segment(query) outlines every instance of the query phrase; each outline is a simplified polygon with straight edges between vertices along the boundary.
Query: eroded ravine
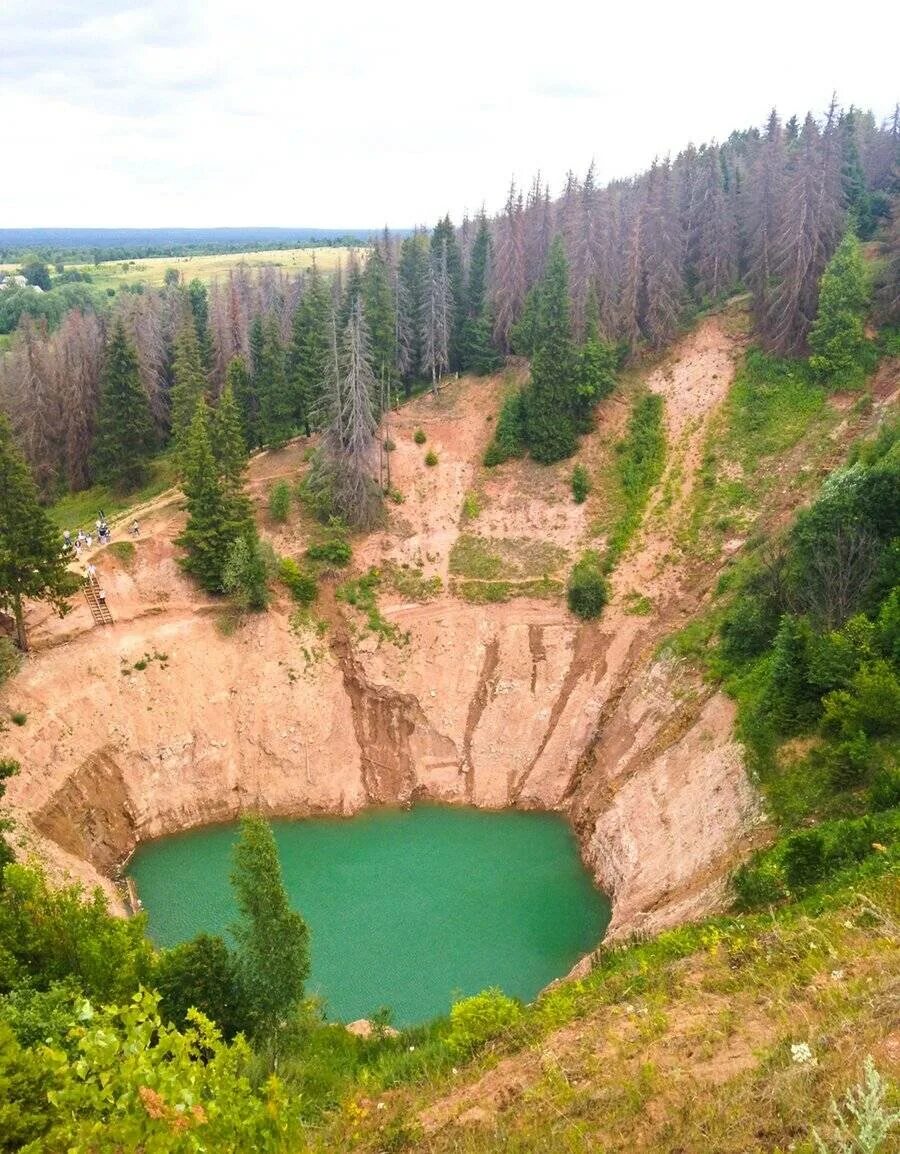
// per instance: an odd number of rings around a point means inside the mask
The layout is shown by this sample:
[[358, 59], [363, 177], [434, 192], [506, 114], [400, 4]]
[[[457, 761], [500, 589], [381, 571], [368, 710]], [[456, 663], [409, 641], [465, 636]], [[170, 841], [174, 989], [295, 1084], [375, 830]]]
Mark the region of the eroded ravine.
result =
[[[328, 644], [292, 634], [286, 602], [247, 622], [231, 637], [218, 631], [216, 609], [183, 579], [172, 544], [182, 513], [171, 499], [146, 512], [134, 566], [126, 569], [106, 553], [97, 560], [118, 624], [111, 630], [91, 630], [81, 606], [62, 624], [49, 619], [35, 631], [39, 652], [5, 691], [12, 707], [28, 712], [29, 724], [6, 741], [25, 769], [9, 790], [24, 851], [37, 850], [56, 868], [101, 883], [138, 841], [258, 808], [275, 815], [351, 814], [366, 805], [405, 804], [420, 799], [494, 807], [548, 808], [569, 813], [594, 878], [613, 898], [612, 934], [654, 928], [710, 907], [735, 852], [752, 835], [758, 812], [732, 732], [732, 707], [673, 663], [653, 658], [657, 641], [698, 607], [712, 578], [681, 563], [674, 545], [679, 499], [667, 520], [650, 515], [613, 578], [614, 596], [599, 624], [579, 626], [560, 602], [521, 600], [492, 605], [472, 605], [445, 593], [425, 605], [387, 596], [382, 611], [411, 641], [401, 647], [333, 627]], [[358, 551], [367, 563], [422, 561], [425, 574], [447, 577], [449, 552], [459, 533], [462, 497], [474, 483], [499, 394], [496, 382], [463, 382], [449, 388], [438, 401], [420, 400], [392, 421], [394, 477], [407, 499], [387, 532], [371, 537]], [[688, 491], [710, 416], [725, 395], [733, 370], [734, 341], [713, 317], [687, 338], [647, 383], [666, 397], [667, 434]], [[584, 514], [566, 498], [565, 472], [548, 470], [540, 491], [521, 494], [519, 462], [491, 476], [487, 527], [513, 538], [535, 522], [547, 525], [546, 538], [570, 548], [587, 534]], [[442, 465], [424, 472], [411, 431], [425, 426]], [[654, 608], [647, 618], [628, 614], [623, 601], [634, 587], [648, 593]], [[281, 530], [272, 533], [281, 552], [299, 552], [304, 543]], [[279, 472], [297, 467], [302, 449], [286, 449]]]

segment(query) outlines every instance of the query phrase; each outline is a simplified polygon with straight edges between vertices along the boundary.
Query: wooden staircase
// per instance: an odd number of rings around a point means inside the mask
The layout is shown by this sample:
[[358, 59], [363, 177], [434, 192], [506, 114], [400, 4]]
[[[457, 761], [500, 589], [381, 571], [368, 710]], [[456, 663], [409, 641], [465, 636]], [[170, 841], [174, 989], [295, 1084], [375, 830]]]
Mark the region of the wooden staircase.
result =
[[115, 623], [106, 603], [99, 598], [100, 587], [96, 577], [90, 577], [85, 579], [84, 594], [96, 625], [111, 625]]

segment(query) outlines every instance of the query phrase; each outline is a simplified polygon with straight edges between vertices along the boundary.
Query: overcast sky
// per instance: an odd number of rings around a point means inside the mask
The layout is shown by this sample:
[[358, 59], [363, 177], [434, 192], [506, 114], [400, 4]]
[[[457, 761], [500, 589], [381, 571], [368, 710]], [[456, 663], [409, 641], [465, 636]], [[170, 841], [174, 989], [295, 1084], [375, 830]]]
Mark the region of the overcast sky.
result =
[[526, 183], [538, 168], [557, 191], [568, 167], [582, 173], [594, 157], [600, 181], [628, 175], [689, 142], [725, 137], [733, 127], [762, 123], [773, 102], [784, 113], [824, 110], [831, 93], [887, 116], [898, 97], [898, 6], [888, 1], [847, 4], [756, 1], [749, 4], [581, 0], [434, 3], [427, 0], [0, 0], [0, 105], [3, 123], [0, 227], [281, 225], [325, 227], [406, 226], [502, 205], [511, 175]]

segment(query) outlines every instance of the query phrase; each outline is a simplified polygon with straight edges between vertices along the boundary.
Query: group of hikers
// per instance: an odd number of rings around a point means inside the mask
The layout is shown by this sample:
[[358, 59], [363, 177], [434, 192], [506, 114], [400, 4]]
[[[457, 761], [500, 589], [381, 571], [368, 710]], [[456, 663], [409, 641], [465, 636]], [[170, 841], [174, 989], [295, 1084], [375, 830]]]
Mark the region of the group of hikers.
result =
[[[79, 529], [74, 539], [70, 530], [65, 530], [63, 534], [63, 550], [65, 554], [73, 553], [75, 557], [79, 558], [83, 549], [90, 550], [95, 542], [100, 546], [108, 545], [111, 540], [111, 530], [101, 509], [93, 528]], [[140, 531], [138, 522], [135, 518], [130, 527], [130, 532], [133, 537], [138, 537]]]

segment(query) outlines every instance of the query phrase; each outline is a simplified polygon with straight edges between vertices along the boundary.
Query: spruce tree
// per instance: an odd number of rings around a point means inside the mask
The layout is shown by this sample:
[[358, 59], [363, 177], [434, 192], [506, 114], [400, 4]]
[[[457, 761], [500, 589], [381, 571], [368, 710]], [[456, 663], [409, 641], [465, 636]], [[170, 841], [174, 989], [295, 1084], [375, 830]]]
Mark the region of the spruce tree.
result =
[[242, 435], [245, 446], [249, 449], [258, 445], [258, 397], [243, 357], [237, 355], [229, 363], [226, 373], [226, 385], [231, 388], [240, 419]]
[[187, 500], [188, 517], [186, 526], [176, 543], [187, 552], [181, 564], [208, 592], [219, 593], [223, 591], [223, 573], [231, 545], [246, 525], [236, 514], [234, 503], [226, 496], [210, 443], [208, 409], [202, 396], [197, 402], [194, 415], [183, 449], [184, 492]]
[[490, 313], [486, 296], [487, 276], [490, 257], [490, 236], [486, 219], [483, 213], [479, 219], [478, 229], [473, 245], [465, 298], [466, 312], [460, 343], [460, 365], [463, 370], [485, 375], [495, 370], [500, 365], [500, 358], [492, 343], [493, 319]]
[[295, 422], [308, 437], [321, 420], [322, 392], [327, 373], [330, 342], [329, 316], [330, 304], [327, 289], [314, 263], [305, 290], [294, 316], [291, 342], [288, 359], [288, 370]]
[[538, 299], [535, 345], [531, 369], [531, 378], [524, 394], [525, 434], [530, 453], [535, 460], [545, 463], [553, 462], [573, 454], [576, 444], [574, 416], [577, 410], [577, 364], [571, 338], [567, 266], [562, 237], [557, 237], [551, 248]]
[[419, 231], [404, 239], [401, 244], [398, 272], [398, 298], [397, 302], [398, 320], [397, 341], [398, 373], [404, 384], [406, 397], [410, 395], [412, 382], [418, 372], [423, 359], [421, 319], [424, 313], [428, 271], [428, 258], [427, 237]]
[[213, 359], [211, 337], [209, 327], [209, 301], [207, 288], [201, 281], [195, 278], [188, 284], [187, 293], [197, 335], [201, 361], [206, 376], [211, 372]]
[[24, 600], [48, 601], [62, 616], [68, 609], [67, 599], [77, 587], [77, 578], [68, 571], [62, 552], [60, 532], [38, 503], [38, 492], [26, 462], [16, 447], [6, 417], [0, 411], [0, 609], [11, 610], [16, 626], [18, 643], [21, 649], [28, 649], [24, 620]]
[[848, 231], [825, 270], [821, 280], [817, 316], [808, 338], [811, 351], [810, 366], [817, 375], [844, 387], [859, 383], [864, 373], [862, 358], [865, 342], [865, 317], [870, 297], [869, 279], [858, 240], [852, 232]]
[[394, 372], [396, 352], [396, 321], [394, 296], [391, 284], [389, 270], [379, 249], [375, 248], [368, 257], [362, 277], [361, 288], [362, 306], [369, 334], [373, 370], [377, 377], [390, 382]]
[[448, 214], [433, 229], [430, 245], [433, 269], [443, 269], [443, 277], [447, 286], [441, 291], [448, 299], [446, 326], [446, 339], [448, 366], [450, 371], [458, 371], [460, 364], [460, 344], [465, 314], [465, 307], [462, 258], [454, 227]]
[[241, 426], [240, 414], [235, 400], [232, 385], [227, 381], [213, 415], [211, 439], [213, 451], [226, 492], [235, 493], [241, 490], [248, 456]]
[[292, 396], [287, 377], [285, 354], [281, 341], [276, 318], [271, 316], [264, 325], [263, 337], [257, 381], [260, 412], [259, 424], [262, 443], [268, 447], [275, 449], [283, 447], [293, 434], [294, 428]]
[[148, 399], [141, 384], [138, 357], [120, 318], [116, 324], [107, 352], [103, 388], [100, 400], [93, 454], [94, 472], [98, 480], [123, 492], [132, 491], [145, 481], [147, 473], [147, 464], [155, 443], [152, 418]]
[[171, 431], [173, 444], [179, 452], [184, 448], [199, 398], [205, 394], [207, 383], [202, 363], [200, 347], [192, 312], [187, 308], [182, 315], [175, 342], [175, 354], [173, 368], [174, 381], [171, 392]]
[[248, 815], [242, 818], [240, 837], [234, 849], [234, 867], [231, 877], [240, 917], [232, 932], [237, 944], [237, 963], [242, 1005], [248, 1016], [253, 1037], [268, 1049], [272, 1057], [279, 1049], [278, 1031], [303, 998], [305, 982], [309, 973], [309, 930], [302, 917], [292, 909], [283, 881], [276, 843], [270, 825], [260, 816]]

